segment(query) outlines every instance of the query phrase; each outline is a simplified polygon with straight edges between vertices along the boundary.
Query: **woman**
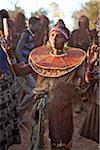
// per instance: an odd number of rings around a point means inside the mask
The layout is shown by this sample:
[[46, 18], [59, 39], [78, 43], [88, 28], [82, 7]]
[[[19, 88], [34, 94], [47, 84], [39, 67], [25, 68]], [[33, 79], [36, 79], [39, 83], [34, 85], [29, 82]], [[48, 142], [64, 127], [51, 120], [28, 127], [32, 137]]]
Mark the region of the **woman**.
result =
[[[44, 15], [40, 15], [39, 17], [41, 22], [42, 28], [42, 30], [44, 30], [43, 36], [41, 38], [41, 43], [39, 44], [43, 45], [47, 45], [46, 44], [48, 40], [48, 38], [49, 34], [48, 36], [49, 30], [49, 21], [48, 17]], [[38, 39], [37, 40], [38, 42]]]
[[81, 135], [85, 137], [93, 140], [98, 143], [100, 142], [99, 139], [99, 118], [100, 110], [99, 93], [99, 77], [100, 79], [99, 74], [99, 52], [100, 48], [98, 47], [96, 46], [98, 45], [94, 45], [89, 49], [88, 56], [88, 64], [89, 64], [87, 69], [86, 76], [86, 80], [90, 85], [90, 90], [89, 88], [90, 96], [91, 104], [87, 114], [86, 115], [85, 119], [83, 123], [81, 131]]
[[64, 28], [64, 29], [67, 33], [70, 38], [70, 34], [69, 30], [66, 26], [63, 20], [61, 19], [59, 19], [56, 24], [57, 27], [60, 28]]
[[66, 26], [63, 20], [61, 19], [59, 19], [56, 24], [57, 27], [59, 28], [63, 28], [67, 35], [68, 35], [69, 39], [65, 45], [65, 46], [69, 46], [70, 36], [70, 32], [68, 28]]
[[[0, 150], [8, 150], [9, 146], [11, 146], [13, 144], [19, 144], [20, 142], [19, 126], [18, 119], [17, 102], [18, 104], [18, 85], [15, 78], [13, 73], [10, 67], [10, 65], [7, 59], [6, 53], [4, 51], [1, 46], [2, 40], [0, 40]], [[1, 36], [3, 36], [4, 38], [3, 18], [5, 18], [9, 19], [9, 16], [7, 11], [5, 10], [1, 10], [0, 12], [0, 16], [2, 25], [0, 29], [1, 29]], [[10, 42], [6, 43], [9, 44], [9, 43]]]
[[[89, 27], [89, 20], [87, 16], [83, 15], [81, 16], [80, 16], [78, 24], [79, 24], [79, 28], [72, 31], [70, 42], [70, 46], [83, 49], [86, 53], [88, 48], [88, 47], [92, 45], [93, 41], [93, 36], [92, 38], [91, 33]], [[87, 87], [87, 85], [85, 81], [80, 79], [79, 77], [78, 80], [80, 82], [79, 89], [77, 91], [80, 95], [80, 99], [77, 100], [77, 104], [75, 110], [76, 113], [80, 113], [82, 110], [86, 110], [86, 109], [83, 104], [83, 101], [84, 103], [86, 99], [87, 101], [87, 93], [86, 93], [82, 95], [81, 96], [81, 91], [85, 90]], [[83, 67], [86, 67], [86, 64], [84, 63], [85, 66]], [[77, 94], [76, 95], [77, 97]]]
[[70, 149], [72, 145], [73, 125], [72, 104], [72, 100], [74, 97], [74, 88], [73, 81], [75, 74], [76, 70], [81, 64], [84, 60], [85, 58], [85, 52], [75, 48], [64, 49], [64, 45], [68, 40], [68, 36], [65, 30], [61, 28], [56, 27], [52, 29], [51, 30], [49, 34], [49, 41], [51, 45], [51, 47], [42, 46], [35, 49], [30, 54], [29, 58], [29, 62], [31, 66], [36, 73], [38, 73], [38, 76], [35, 89], [34, 90], [35, 95], [34, 100], [33, 114], [32, 116], [33, 120], [32, 137], [32, 143], [31, 150], [40, 149], [48, 150], [53, 149], [57, 149], [68, 150]]
[[91, 35], [91, 33], [89, 29], [89, 20], [87, 16], [84, 15], [80, 17], [79, 20], [79, 29], [74, 30], [71, 35], [70, 45], [74, 47], [81, 48], [85, 51], [87, 51], [88, 47], [92, 45], [93, 41], [93, 39]]
[[0, 149], [3, 150], [8, 150], [8, 147], [12, 145], [13, 144], [19, 144], [20, 142], [19, 126], [18, 119], [18, 113], [17, 109], [18, 99], [18, 86], [19, 86], [16, 80], [14, 80], [14, 76], [9, 68], [9, 63], [8, 63], [6, 55], [2, 49], [1, 47], [0, 49], [0, 58], [1, 56], [0, 65], [0, 98], [0, 136]]
[[[41, 38], [43, 33], [41, 33], [45, 31], [40, 29], [42, 28], [41, 26], [41, 22], [39, 18], [35, 17], [31, 17], [29, 20], [29, 27], [22, 31], [21, 35], [16, 48], [16, 52], [18, 63], [19, 61], [21, 65], [24, 66], [27, 64], [28, 64], [28, 60], [29, 54], [32, 50], [34, 48], [38, 46], [39, 43], [40, 45]], [[22, 101], [20, 102], [19, 109], [22, 114], [24, 114], [26, 112], [27, 106], [28, 108], [31, 104], [32, 103], [33, 91], [35, 84], [35, 78], [31, 75], [33, 74], [29, 74], [19, 78], [19, 81], [21, 85], [23, 90], [25, 91], [25, 95], [23, 97]], [[43, 21], [44, 23], [44, 18]], [[44, 26], [45, 28], [45, 25]]]
[[25, 31], [26, 25], [26, 18], [24, 14], [25, 13], [20, 12], [16, 12], [14, 22], [15, 27], [15, 31], [14, 35], [15, 33], [14, 47], [16, 49], [17, 44], [21, 34], [24, 29]]

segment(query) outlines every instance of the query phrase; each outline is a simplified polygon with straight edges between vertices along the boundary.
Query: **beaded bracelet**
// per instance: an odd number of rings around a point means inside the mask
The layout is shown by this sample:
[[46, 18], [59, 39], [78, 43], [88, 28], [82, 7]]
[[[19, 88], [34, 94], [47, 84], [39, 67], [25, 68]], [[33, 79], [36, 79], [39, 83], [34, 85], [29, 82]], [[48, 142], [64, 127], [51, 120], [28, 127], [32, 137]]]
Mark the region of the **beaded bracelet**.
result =
[[93, 80], [94, 78], [94, 71], [90, 71], [89, 69], [88, 74], [88, 76], [89, 80]]

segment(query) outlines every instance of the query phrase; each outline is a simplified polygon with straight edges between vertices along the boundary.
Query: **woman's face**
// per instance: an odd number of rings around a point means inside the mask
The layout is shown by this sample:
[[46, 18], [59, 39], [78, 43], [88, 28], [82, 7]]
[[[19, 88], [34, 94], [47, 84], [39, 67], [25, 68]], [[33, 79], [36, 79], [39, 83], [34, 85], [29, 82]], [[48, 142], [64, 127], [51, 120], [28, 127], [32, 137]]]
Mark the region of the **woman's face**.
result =
[[80, 17], [79, 20], [79, 26], [87, 29], [88, 27], [89, 29], [89, 23], [88, 18], [87, 18], [83, 16], [84, 17]]
[[49, 35], [49, 41], [51, 45], [51, 47], [59, 50], [62, 50], [64, 46], [65, 40], [64, 36], [61, 32], [57, 31], [52, 31]]
[[57, 26], [60, 27], [64, 27], [65, 26], [63, 22], [62, 21], [58, 21]]
[[40, 33], [41, 31], [41, 22], [39, 21], [37, 21], [36, 24], [31, 24], [30, 27], [33, 33], [34, 32], [37, 33], [35, 32]]

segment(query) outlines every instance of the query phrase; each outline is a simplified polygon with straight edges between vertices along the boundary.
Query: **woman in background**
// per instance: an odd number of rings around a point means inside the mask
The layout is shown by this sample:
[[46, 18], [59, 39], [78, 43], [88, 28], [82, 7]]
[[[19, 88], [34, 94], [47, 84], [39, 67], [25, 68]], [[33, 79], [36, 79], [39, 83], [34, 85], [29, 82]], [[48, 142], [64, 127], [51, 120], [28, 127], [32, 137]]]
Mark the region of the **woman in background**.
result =
[[[9, 146], [10, 146], [13, 144], [19, 144], [20, 142], [19, 126], [18, 119], [17, 102], [18, 104], [18, 82], [16, 82], [16, 80], [9, 63], [7, 59], [7, 58], [6, 54], [2, 48], [1, 44], [4, 44], [1, 42], [6, 42], [4, 41], [6, 40], [2, 41], [2, 36], [4, 39], [4, 31], [3, 20], [4, 18], [8, 19], [8, 24], [9, 22], [9, 16], [7, 11], [3, 9], [4, 10], [0, 10], [1, 27], [0, 28], [1, 33], [0, 48], [0, 150], [8, 150]], [[7, 44], [11, 43], [8, 40]], [[10, 31], [8, 32], [12, 33]], [[11, 33], [10, 35], [11, 38]], [[7, 46], [6, 48], [8, 48]]]

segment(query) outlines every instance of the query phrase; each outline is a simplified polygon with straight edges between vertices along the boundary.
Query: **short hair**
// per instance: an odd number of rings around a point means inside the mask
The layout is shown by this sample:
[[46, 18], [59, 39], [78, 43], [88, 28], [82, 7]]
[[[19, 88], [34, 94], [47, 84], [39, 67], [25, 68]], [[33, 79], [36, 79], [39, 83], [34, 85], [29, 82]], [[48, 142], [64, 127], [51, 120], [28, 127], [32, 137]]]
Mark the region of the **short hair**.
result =
[[29, 20], [29, 25], [32, 24], [34, 25], [35, 24], [40, 21], [40, 19], [36, 17], [31, 17]]

